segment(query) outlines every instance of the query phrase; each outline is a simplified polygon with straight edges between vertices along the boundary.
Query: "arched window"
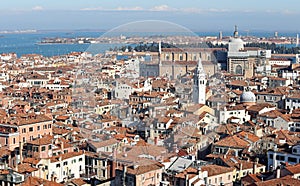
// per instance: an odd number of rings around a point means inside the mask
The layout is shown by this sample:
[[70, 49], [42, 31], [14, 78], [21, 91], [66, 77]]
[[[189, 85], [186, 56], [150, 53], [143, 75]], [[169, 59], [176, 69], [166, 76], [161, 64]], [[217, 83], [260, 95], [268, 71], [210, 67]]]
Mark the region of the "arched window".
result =
[[237, 65], [235, 70], [235, 74], [243, 74], [243, 70], [241, 65]]
[[179, 59], [181, 62], [183, 59], [183, 58], [182, 54], [180, 54]]
[[166, 57], [166, 61], [169, 61], [170, 59], [170, 57], [167, 53]]

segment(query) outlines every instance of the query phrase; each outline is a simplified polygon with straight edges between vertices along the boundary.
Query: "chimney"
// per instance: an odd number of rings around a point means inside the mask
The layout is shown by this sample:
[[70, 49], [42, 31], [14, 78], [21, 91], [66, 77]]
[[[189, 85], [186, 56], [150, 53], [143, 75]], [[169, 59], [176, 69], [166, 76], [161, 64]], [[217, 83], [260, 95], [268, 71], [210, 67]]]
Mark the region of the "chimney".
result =
[[276, 172], [276, 178], [280, 178], [280, 167], [277, 167]]
[[201, 167], [199, 167], [198, 166], [197, 171], [198, 176], [200, 176], [200, 175], [202, 171], [201, 172]]

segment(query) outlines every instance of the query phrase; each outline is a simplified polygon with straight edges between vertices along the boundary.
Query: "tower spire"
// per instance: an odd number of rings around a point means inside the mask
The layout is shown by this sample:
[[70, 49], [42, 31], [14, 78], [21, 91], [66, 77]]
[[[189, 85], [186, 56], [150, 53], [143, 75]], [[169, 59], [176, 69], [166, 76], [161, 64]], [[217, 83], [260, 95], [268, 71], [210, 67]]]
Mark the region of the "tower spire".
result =
[[197, 70], [199, 74], [202, 73], [204, 73], [204, 70], [203, 69], [201, 57], [200, 57], [198, 61]]
[[235, 26], [235, 30], [233, 35], [236, 39], [238, 36], [238, 29], [236, 24]]

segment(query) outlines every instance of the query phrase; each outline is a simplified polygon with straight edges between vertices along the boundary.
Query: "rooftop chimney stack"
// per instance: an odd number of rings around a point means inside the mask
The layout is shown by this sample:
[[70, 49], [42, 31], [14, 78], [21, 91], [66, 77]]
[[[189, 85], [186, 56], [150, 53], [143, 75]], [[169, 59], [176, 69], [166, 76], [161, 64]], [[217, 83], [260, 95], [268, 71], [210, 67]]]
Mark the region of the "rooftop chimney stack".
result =
[[280, 178], [280, 167], [277, 167], [276, 172], [276, 178]]

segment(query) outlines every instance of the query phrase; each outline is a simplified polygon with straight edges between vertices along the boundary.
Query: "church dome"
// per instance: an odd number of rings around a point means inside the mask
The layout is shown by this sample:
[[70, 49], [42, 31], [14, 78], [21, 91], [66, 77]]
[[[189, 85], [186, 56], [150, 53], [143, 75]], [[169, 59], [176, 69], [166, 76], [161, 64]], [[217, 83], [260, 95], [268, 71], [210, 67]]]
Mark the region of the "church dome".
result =
[[254, 103], [256, 102], [256, 98], [254, 93], [250, 91], [245, 91], [241, 94], [240, 98], [240, 102], [243, 103]]
[[240, 38], [231, 38], [229, 42], [229, 49], [228, 47], [229, 52], [239, 52], [239, 51], [244, 49], [244, 43], [242, 39]]
[[231, 52], [239, 52], [239, 51], [244, 49], [244, 42], [238, 35], [237, 26], [235, 26], [235, 30], [233, 36], [229, 41], [228, 46], [228, 51]]
[[244, 44], [244, 41], [240, 38], [232, 38], [228, 41], [231, 43], [235, 43]]

